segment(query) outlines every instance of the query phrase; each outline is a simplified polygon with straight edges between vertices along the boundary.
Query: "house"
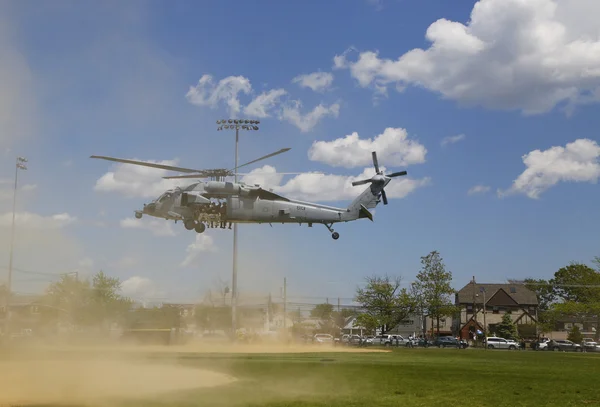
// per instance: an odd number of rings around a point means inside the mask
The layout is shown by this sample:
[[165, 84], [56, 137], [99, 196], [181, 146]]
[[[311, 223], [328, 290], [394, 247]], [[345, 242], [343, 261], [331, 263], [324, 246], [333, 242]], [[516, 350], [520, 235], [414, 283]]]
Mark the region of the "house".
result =
[[537, 314], [538, 302], [536, 294], [521, 284], [499, 284], [477, 283], [473, 280], [458, 291], [455, 296], [455, 303], [460, 309], [460, 313], [454, 321], [453, 331], [459, 334], [462, 339], [471, 339], [474, 332], [479, 330], [488, 335], [494, 335], [495, 327], [501, 322], [504, 315], [508, 314], [516, 325], [519, 333], [524, 338], [537, 338]]
[[367, 329], [357, 323], [357, 316], [351, 316], [346, 318], [344, 326], [341, 330], [341, 334], [347, 334], [365, 335], [369, 333]]
[[[454, 329], [454, 319], [450, 316], [445, 316], [440, 318], [439, 323], [439, 336], [454, 336], [456, 331]], [[427, 316], [425, 318], [425, 332], [428, 337], [433, 337], [438, 335], [438, 324], [437, 319]]]
[[574, 326], [578, 327], [583, 337], [595, 339], [597, 334], [598, 324], [598, 318], [595, 316], [585, 316], [581, 317], [569, 316], [564, 316], [556, 320], [553, 331], [544, 333], [544, 336], [555, 339], [567, 339], [568, 334], [572, 330]]

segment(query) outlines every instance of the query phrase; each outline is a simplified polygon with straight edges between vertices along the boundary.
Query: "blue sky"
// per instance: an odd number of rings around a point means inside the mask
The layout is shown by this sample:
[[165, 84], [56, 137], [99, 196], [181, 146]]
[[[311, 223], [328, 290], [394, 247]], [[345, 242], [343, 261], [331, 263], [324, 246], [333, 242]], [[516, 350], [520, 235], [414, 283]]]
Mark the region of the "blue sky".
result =
[[[337, 298], [348, 303], [366, 274], [402, 275], [406, 287], [420, 268], [420, 257], [435, 249], [441, 253], [458, 289], [474, 275], [480, 282], [501, 282], [509, 278], [548, 277], [571, 260], [589, 262], [598, 252], [600, 149], [597, 144], [600, 47], [591, 1], [535, 0], [432, 1], [359, 0], [320, 2], [135, 2], [5, 2], [0, 8], [0, 149], [0, 238], [6, 248], [0, 257], [7, 266], [14, 155], [27, 156], [29, 169], [20, 173], [15, 264], [21, 270], [54, 273], [76, 270], [85, 275], [101, 269], [126, 281], [125, 288], [136, 297], [193, 300], [231, 276], [231, 231], [209, 230], [201, 237], [167, 221], [133, 218], [133, 211], [168, 187], [158, 170], [124, 167], [87, 158], [93, 154], [174, 162], [194, 168], [233, 167], [234, 134], [216, 131], [216, 120], [234, 115], [261, 119], [260, 132], [241, 134], [240, 160], [244, 162], [287, 146], [293, 150], [257, 165], [251, 181], [265, 183], [287, 195], [345, 207], [363, 188], [348, 186], [352, 179], [372, 170], [370, 151], [377, 148], [381, 164], [390, 170], [408, 170], [407, 179], [395, 179], [387, 188], [390, 204], [375, 209], [375, 223], [364, 220], [336, 226], [341, 238], [334, 242], [325, 227], [249, 225], [240, 226], [239, 291], [251, 295], [277, 294], [285, 275], [290, 297]], [[53, 278], [17, 272], [15, 287], [18, 292], [39, 292]], [[272, 172], [324, 172], [324, 176], [277, 177]]]

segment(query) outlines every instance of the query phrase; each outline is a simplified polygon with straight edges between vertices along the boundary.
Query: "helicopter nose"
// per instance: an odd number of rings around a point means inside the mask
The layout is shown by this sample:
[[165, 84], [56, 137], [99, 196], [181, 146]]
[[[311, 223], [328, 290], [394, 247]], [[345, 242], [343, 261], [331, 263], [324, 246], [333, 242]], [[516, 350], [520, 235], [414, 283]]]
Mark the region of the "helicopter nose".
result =
[[156, 208], [156, 204], [155, 203], [152, 203], [148, 204], [144, 204], [144, 211], [149, 213], [154, 212]]

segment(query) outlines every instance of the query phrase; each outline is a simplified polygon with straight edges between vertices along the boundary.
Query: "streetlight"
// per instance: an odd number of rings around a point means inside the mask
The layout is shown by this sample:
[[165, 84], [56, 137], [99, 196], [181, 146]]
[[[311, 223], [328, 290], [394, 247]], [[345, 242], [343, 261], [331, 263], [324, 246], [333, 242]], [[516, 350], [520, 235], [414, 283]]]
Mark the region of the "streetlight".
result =
[[7, 287], [7, 292], [5, 298], [5, 332], [8, 332], [10, 315], [10, 301], [12, 293], [12, 275], [13, 253], [14, 241], [15, 221], [16, 201], [16, 197], [18, 177], [18, 170], [27, 170], [25, 163], [29, 161], [23, 157], [16, 157], [15, 178], [13, 196], [12, 223], [9, 265]]
[[[223, 119], [216, 122], [220, 126], [216, 129], [219, 131], [226, 130], [235, 130], [236, 137], [235, 140], [235, 168], [234, 179], [236, 184], [238, 181], [238, 176], [237, 172], [238, 164], [238, 154], [239, 130], [255, 131], [259, 130], [258, 124], [261, 122], [257, 120], [239, 119]], [[237, 295], [237, 223], [234, 222], [233, 229], [233, 260], [232, 283], [231, 294], [232, 292], [232, 333], [235, 339], [236, 327]]]

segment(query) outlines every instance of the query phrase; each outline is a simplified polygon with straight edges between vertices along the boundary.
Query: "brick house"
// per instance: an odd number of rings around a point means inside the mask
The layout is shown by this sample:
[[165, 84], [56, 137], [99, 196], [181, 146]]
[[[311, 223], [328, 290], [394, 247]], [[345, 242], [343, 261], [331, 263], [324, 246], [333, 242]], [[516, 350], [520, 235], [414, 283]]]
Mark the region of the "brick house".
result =
[[460, 309], [460, 314], [454, 321], [454, 331], [458, 333], [461, 339], [470, 339], [476, 330], [480, 330], [489, 336], [494, 334], [496, 325], [501, 322], [504, 315], [509, 314], [516, 325], [519, 333], [524, 338], [537, 338], [537, 314], [538, 302], [536, 294], [523, 285], [517, 284], [499, 284], [477, 283], [469, 282], [455, 294], [455, 303]]

